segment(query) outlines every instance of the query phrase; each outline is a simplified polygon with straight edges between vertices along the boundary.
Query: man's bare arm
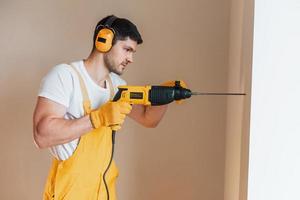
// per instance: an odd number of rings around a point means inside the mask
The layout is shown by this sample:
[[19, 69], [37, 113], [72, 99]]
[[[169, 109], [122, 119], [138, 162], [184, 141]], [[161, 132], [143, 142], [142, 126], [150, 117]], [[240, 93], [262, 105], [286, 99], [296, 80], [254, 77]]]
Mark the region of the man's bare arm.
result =
[[130, 117], [139, 123], [146, 127], [153, 128], [157, 126], [163, 117], [166, 111], [168, 106], [167, 105], [157, 106], [151, 106], [137, 105], [133, 105], [132, 111], [131, 112], [128, 116]]
[[81, 118], [72, 120], [67, 120], [63, 118], [66, 112], [66, 108], [62, 105], [43, 97], [39, 97], [37, 103], [34, 114], [33, 121], [33, 134], [35, 142], [39, 148], [45, 148], [69, 142], [92, 130], [92, 126], [88, 115]]

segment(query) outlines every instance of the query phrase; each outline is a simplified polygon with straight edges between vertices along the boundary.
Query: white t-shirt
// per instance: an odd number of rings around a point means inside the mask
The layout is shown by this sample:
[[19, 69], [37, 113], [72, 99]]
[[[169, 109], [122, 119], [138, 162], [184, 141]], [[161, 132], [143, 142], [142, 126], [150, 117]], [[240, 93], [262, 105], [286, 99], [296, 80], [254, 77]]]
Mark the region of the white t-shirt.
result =
[[[82, 117], [84, 113], [82, 102], [82, 95], [78, 76], [74, 70], [70, 65], [66, 64], [61, 64], [56, 66], [43, 78], [38, 96], [44, 97], [65, 106], [67, 111], [64, 117], [66, 119], [74, 119]], [[109, 83], [110, 82], [106, 81], [106, 88], [103, 88], [96, 84], [89, 75], [86, 69], [82, 60], [72, 63], [80, 73], [83, 79], [86, 86], [87, 90], [91, 103], [91, 108], [95, 109], [108, 101], [110, 97]], [[61, 160], [65, 160], [71, 156], [75, 150], [78, 144], [79, 139], [76, 139], [71, 142], [51, 147], [49, 149], [53, 156]], [[117, 87], [121, 85], [126, 85], [126, 82], [118, 75], [114, 73], [110, 73], [111, 78], [115, 93], [118, 91]]]

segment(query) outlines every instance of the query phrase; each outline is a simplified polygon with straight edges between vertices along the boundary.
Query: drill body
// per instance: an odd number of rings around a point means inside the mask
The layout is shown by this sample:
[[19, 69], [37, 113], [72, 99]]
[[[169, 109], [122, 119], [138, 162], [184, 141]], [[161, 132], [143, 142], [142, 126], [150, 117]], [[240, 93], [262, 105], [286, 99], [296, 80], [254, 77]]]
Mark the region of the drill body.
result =
[[191, 90], [185, 88], [180, 85], [180, 81], [175, 81], [175, 86], [120, 86], [118, 91], [113, 100], [114, 101], [123, 101], [127, 102], [131, 104], [138, 104], [155, 106], [168, 104], [174, 101], [179, 101], [188, 98], [190, 98], [192, 94]]

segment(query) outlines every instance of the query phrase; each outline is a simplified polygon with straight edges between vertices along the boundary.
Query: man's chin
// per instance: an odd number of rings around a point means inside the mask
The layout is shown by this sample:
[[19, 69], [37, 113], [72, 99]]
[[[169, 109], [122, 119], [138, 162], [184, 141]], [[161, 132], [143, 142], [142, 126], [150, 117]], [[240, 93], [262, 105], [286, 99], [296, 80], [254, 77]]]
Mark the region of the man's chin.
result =
[[121, 76], [123, 74], [123, 70], [115, 70], [111, 71], [118, 75]]

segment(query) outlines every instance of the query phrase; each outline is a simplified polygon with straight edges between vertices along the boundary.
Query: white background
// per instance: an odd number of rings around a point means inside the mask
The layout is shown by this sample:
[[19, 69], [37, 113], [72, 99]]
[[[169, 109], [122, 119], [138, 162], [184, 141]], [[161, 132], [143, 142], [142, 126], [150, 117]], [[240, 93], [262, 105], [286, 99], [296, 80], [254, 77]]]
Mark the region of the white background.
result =
[[256, 0], [255, 5], [254, 36], [254, 44], [252, 84], [250, 143], [249, 177], [248, 194], [248, 200], [300, 200], [300, 194], [299, 190], [300, 182], [300, 0]]

